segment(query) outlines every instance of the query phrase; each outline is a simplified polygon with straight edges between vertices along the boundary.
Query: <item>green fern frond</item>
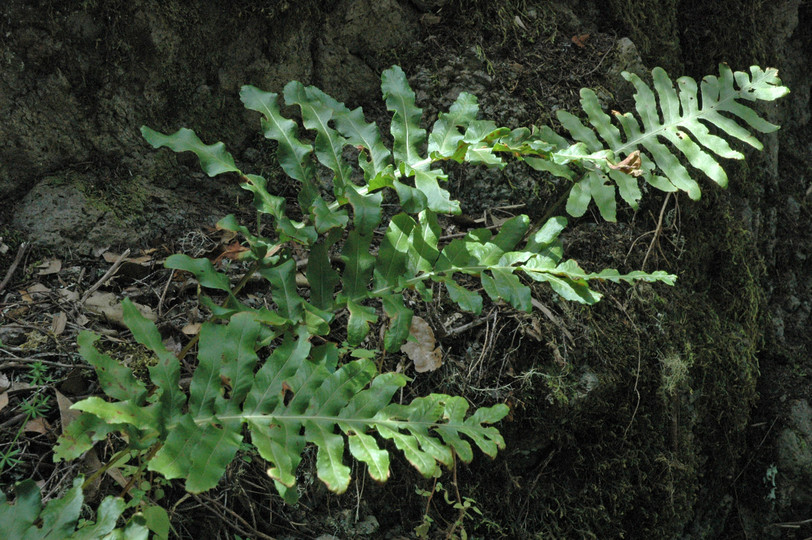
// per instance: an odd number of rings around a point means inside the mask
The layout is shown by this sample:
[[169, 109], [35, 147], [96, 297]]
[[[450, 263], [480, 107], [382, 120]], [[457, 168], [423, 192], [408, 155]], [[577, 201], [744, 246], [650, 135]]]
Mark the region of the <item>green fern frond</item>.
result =
[[[467, 463], [474, 457], [469, 440], [491, 457], [505, 444], [497, 429], [487, 425], [501, 420], [509, 410], [504, 404], [480, 409], [466, 418], [468, 406], [463, 398], [434, 394], [403, 405], [390, 403], [393, 396], [409, 379], [400, 373], [377, 374], [374, 363], [364, 358], [338, 365], [339, 351], [333, 343], [312, 347], [308, 340], [310, 335], [303, 327], [296, 338], [288, 337], [262, 362], [254, 351], [262, 328], [250, 313], [238, 313], [225, 325], [206, 323], [201, 330], [197, 367], [191, 381], [188, 398], [163, 375], [163, 369], [151, 370], [151, 378], [156, 387], [155, 396], [147, 399], [142, 392], [119, 392], [120, 400], [110, 402], [94, 397], [81, 401], [73, 407], [116, 427], [128, 426], [130, 437], [153, 441], [161, 447], [147, 466], [169, 478], [185, 478], [187, 491], [195, 493], [214, 488], [235, 456], [243, 439], [243, 425], [247, 425], [252, 444], [269, 464], [268, 472], [280, 492], [288, 501], [296, 499], [296, 470], [307, 443], [317, 447], [316, 467], [319, 478], [332, 490], [341, 494], [350, 483], [350, 469], [343, 461], [346, 447], [354, 458], [367, 464], [370, 475], [379, 482], [389, 477], [389, 454], [372, 434], [389, 439], [424, 476], [431, 477], [439, 464], [452, 465], [452, 450]], [[139, 314], [129, 301], [124, 301], [125, 322], [139, 341], [161, 358], [169, 354], [161, 342], [149, 338], [157, 329]], [[88, 449], [93, 441], [72, 441], [57, 448], [57, 458], [70, 457]], [[101, 373], [116, 361], [107, 356], [84, 348], [82, 353]], [[133, 390], [142, 388], [129, 373], [119, 374]], [[183, 412], [177, 412], [178, 398], [186, 403]], [[84, 333], [84, 342], [92, 347], [93, 339]], [[177, 358], [169, 372], [177, 371]], [[130, 371], [119, 365], [117, 371]]]
[[[724, 138], [711, 133], [710, 126], [757, 149], [763, 146], [749, 129], [765, 133], [775, 131], [779, 127], [764, 120], [752, 109], [740, 102], [771, 101], [786, 95], [790, 90], [781, 85], [776, 69], [751, 66], [749, 75], [743, 72], [733, 72], [726, 64], [720, 64], [720, 77], [706, 76], [702, 81], [699, 96], [696, 81], [686, 76], [677, 79], [677, 90], [665, 71], [658, 67], [652, 71], [654, 91], [635, 74], [624, 72], [623, 76], [635, 86], [635, 106], [639, 119], [630, 113], [613, 113], [621, 128], [616, 126], [602, 109], [596, 94], [590, 89], [581, 89], [581, 104], [591, 127], [585, 126], [577, 117], [565, 111], [559, 111], [557, 117], [578, 144], [565, 148], [559, 143], [559, 150], [595, 165], [573, 188], [567, 203], [567, 212], [576, 217], [584, 213], [590, 201], [594, 199], [604, 218], [613, 222], [615, 214], [615, 185], [624, 200], [635, 209], [641, 195], [634, 177], [640, 176], [653, 187], [665, 191], [684, 191], [693, 199], [698, 199], [701, 193], [699, 185], [681, 162], [680, 157], [724, 188], [728, 180], [724, 170], [713, 155], [730, 159], [743, 159], [744, 155], [732, 149]], [[640, 152], [641, 164], [624, 168], [618, 162], [636, 152]]]
[[130, 518], [124, 528], [115, 527], [127, 505], [123, 498], [105, 497], [98, 505], [95, 522], [79, 517], [84, 516], [83, 507], [85, 502], [82, 487], [83, 479], [79, 477], [74, 480], [71, 488], [59, 498], [50, 500], [43, 508], [40, 488], [30, 478], [15, 485], [16, 499], [12, 505], [8, 502], [5, 494], [0, 490], [0, 522], [3, 528], [3, 537], [11, 539], [40, 540], [50, 539], [93, 540], [101, 538], [118, 538], [147, 539], [151, 530], [159, 537], [167, 538], [169, 521], [166, 511], [159, 507], [149, 507], [148, 514], [139, 513]]

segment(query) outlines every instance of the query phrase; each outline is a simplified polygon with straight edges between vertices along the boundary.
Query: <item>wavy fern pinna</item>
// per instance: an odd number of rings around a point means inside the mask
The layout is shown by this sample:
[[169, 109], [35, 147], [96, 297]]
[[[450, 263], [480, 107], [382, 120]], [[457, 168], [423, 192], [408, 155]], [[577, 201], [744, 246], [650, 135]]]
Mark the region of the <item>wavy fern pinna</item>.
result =
[[[675, 276], [662, 272], [621, 274], [613, 268], [591, 273], [564, 257], [560, 235], [568, 220], [555, 216], [534, 232], [523, 214], [506, 222], [496, 234], [481, 228], [444, 244], [437, 215], [459, 213], [459, 205], [442, 186], [447, 177], [439, 165], [448, 160], [501, 168], [505, 155], [574, 182], [566, 209], [577, 217], [593, 198], [605, 219], [615, 219], [615, 185], [633, 207], [640, 198], [639, 180], [666, 191], [681, 189], [696, 197], [700, 192], [677, 157], [660, 139], [666, 140], [693, 165], [723, 185], [725, 173], [700, 145], [723, 157], [742, 157], [702, 123], [709, 122], [725, 133], [757, 146], [747, 131], [722, 113], [731, 113], [762, 132], [773, 128], [738, 100], [775, 99], [786, 92], [773, 70], [751, 69], [751, 77], [722, 67], [721, 77], [702, 82], [702, 106], [698, 106], [695, 82], [683, 76], [678, 95], [661, 69], [653, 72], [662, 118], [652, 91], [632, 74], [642, 126], [630, 115], [616, 115], [624, 134], [613, 125], [590, 90], [582, 91], [583, 108], [594, 131], [566, 112], [558, 117], [576, 142], [571, 143], [548, 128], [508, 130], [478, 117], [477, 98], [463, 92], [428, 132], [419, 125], [421, 114], [401, 68], [393, 67], [382, 74], [382, 91], [391, 116], [392, 149], [386, 148], [376, 125], [365, 121], [361, 108], [351, 110], [316, 88], [291, 82], [284, 89], [284, 103], [300, 108], [302, 125], [312, 138], [301, 137], [298, 123], [281, 115], [278, 95], [245, 85], [240, 94], [245, 107], [260, 113], [263, 135], [276, 142], [278, 160], [285, 173], [299, 184], [297, 221], [286, 213], [286, 200], [273, 194], [275, 181], [240, 171], [222, 143], [206, 145], [188, 128], [168, 136], [143, 126], [143, 136], [152, 146], [194, 152], [208, 176], [233, 172], [252, 195], [257, 212], [271, 220], [273, 234], [250, 230], [228, 215], [218, 225], [245, 238], [244, 260], [251, 265], [246, 277], [236, 285], [208, 260], [174, 254], [165, 266], [192, 273], [207, 292], [199, 297], [214, 317], [200, 329], [196, 368], [187, 394], [179, 386], [179, 360], [163, 346], [158, 329], [125, 300], [125, 321], [137, 340], [157, 355], [148, 386], [112, 358], [95, 350], [96, 336], [85, 332], [79, 336], [80, 353], [95, 367], [107, 399], [91, 397], [73, 406], [83, 412], [60, 439], [57, 459], [74, 459], [113, 431], [125, 432], [131, 448], [144, 452], [146, 467], [169, 478], [183, 478], [190, 493], [214, 488], [248, 434], [285, 500], [297, 500], [296, 471], [306, 444], [317, 446], [317, 475], [334, 492], [344, 492], [350, 481], [350, 469], [343, 460], [346, 449], [380, 482], [388, 478], [390, 453], [380, 442], [388, 439], [423, 475], [431, 476], [438, 465], [473, 459], [473, 445], [491, 457], [505, 444], [494, 425], [509, 412], [503, 403], [469, 413], [465, 398], [434, 393], [402, 405], [392, 398], [410, 379], [399, 373], [378, 374], [368, 337], [370, 326], [385, 314], [382, 349], [395, 353], [408, 337], [413, 313], [403, 300], [404, 289], [416, 290], [427, 302], [439, 285], [462, 310], [480, 313], [484, 298], [468, 285], [476, 279], [488, 297], [528, 312], [531, 308], [531, 282], [547, 283], [562, 298], [592, 305], [602, 296], [588, 285], [592, 280], [674, 282]], [[268, 281], [271, 308], [250, 306], [240, 300], [239, 290], [253, 272]], [[385, 222], [382, 209], [383, 191], [390, 189], [403, 210]], [[297, 269], [305, 267], [306, 288], [297, 285]], [[357, 166], [346, 158], [351, 146], [357, 154]], [[294, 259], [293, 243], [308, 259]], [[332, 265], [337, 253], [343, 264]]]

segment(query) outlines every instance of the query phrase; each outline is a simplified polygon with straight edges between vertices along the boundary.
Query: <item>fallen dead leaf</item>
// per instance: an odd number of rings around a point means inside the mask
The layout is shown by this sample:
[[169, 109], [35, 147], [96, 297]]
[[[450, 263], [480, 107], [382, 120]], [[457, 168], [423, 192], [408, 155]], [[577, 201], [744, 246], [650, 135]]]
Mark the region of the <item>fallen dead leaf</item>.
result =
[[81, 411], [69, 409], [74, 404], [70, 399], [57, 390], [55, 390], [57, 404], [59, 411], [62, 430], [63, 434], [66, 427], [81, 414]]
[[112, 468], [107, 469], [106, 474], [116, 482], [122, 488], [128, 486], [128, 480], [124, 477], [122, 473], [119, 469], [115, 467], [110, 467]]
[[236, 240], [228, 244], [222, 246], [222, 252], [214, 259], [213, 264], [218, 265], [224, 258], [236, 261], [241, 259], [242, 255], [249, 250], [249, 248], [241, 245], [240, 242]]
[[106, 251], [102, 254], [102, 257], [105, 261], [109, 263], [113, 263], [119, 258], [120, 254], [112, 252]]
[[[96, 452], [95, 448], [90, 448], [80, 459], [80, 472], [87, 478], [93, 477], [94, 474], [103, 466]], [[102, 476], [96, 476], [85, 489], [85, 496], [92, 500], [98, 495], [102, 480]]]
[[162, 341], [167, 350], [177, 355], [180, 353], [183, 347], [182, 343], [175, 340], [174, 336], [170, 336]]
[[0, 391], [4, 391], [8, 389], [10, 387], [11, 383], [9, 379], [4, 373], [0, 373]]
[[100, 247], [93, 250], [93, 255], [96, 257], [103, 255], [109, 248], [109, 246], [107, 247]]
[[35, 301], [43, 299], [45, 297], [46, 293], [50, 292], [50, 289], [44, 285], [40, 283], [36, 283], [25, 289], [19, 291], [21, 295], [23, 300], [28, 303], [32, 303]]
[[36, 266], [41, 270], [38, 271], [38, 275], [48, 275], [58, 273], [62, 267], [62, 263], [60, 259], [49, 259]]
[[[104, 317], [110, 322], [122, 327], [125, 327], [123, 320], [123, 309], [119, 300], [114, 293], [106, 292], [107, 293], [94, 292], [84, 303], [85, 307], [91, 312]], [[150, 307], [133, 302], [133, 304], [144, 317], [152, 321], [156, 321], [157, 317]]]
[[590, 39], [590, 34], [583, 34], [579, 35], [576, 35], [571, 38], [572, 42], [577, 46], [583, 48], [586, 46], [586, 42]]
[[[154, 260], [150, 255], [142, 255], [137, 257], [127, 257], [122, 260], [117, 270], [116, 274], [124, 276], [133, 279], [142, 279], [148, 275], [152, 271], [152, 267]], [[121, 257], [121, 254], [110, 252], [104, 252], [102, 258], [107, 262], [113, 264]]]
[[54, 335], [61, 335], [64, 331], [66, 326], [67, 320], [67, 316], [65, 312], [60, 312], [53, 316], [52, 322], [51, 329]]
[[56, 291], [61, 301], [71, 302], [78, 301], [80, 297], [78, 292], [66, 289], [59, 289]]
[[8, 392], [4, 391], [0, 396], [0, 411], [8, 405], [9, 401]]
[[26, 382], [22, 381], [13, 382], [7, 392], [15, 393], [14, 392], [26, 391], [37, 388], [36, 387]]
[[400, 348], [415, 365], [415, 369], [418, 373], [422, 373], [437, 370], [442, 364], [442, 351], [440, 346], [436, 346], [436, 342], [434, 334], [430, 326], [425, 320], [418, 316], [414, 316], [411, 324], [410, 333], [418, 342], [408, 341]]
[[24, 432], [33, 433], [46, 434], [50, 432], [52, 428], [45, 418], [40, 417], [31, 420], [27, 422], [23, 428]]
[[200, 331], [202, 324], [200, 323], [191, 323], [183, 327], [181, 331], [186, 335], [192, 336], [197, 335]]
[[[123, 260], [125, 261], [140, 264], [152, 262], [153, 258], [149, 255], [145, 254], [137, 257], [128, 257]], [[105, 261], [112, 264], [116, 262], [121, 255], [116, 253], [110, 252], [106, 252], [101, 256]]]
[[21, 318], [30, 311], [30, 307], [23, 305], [19, 305], [18, 307], [12, 308], [8, 311], [3, 314], [10, 318]]

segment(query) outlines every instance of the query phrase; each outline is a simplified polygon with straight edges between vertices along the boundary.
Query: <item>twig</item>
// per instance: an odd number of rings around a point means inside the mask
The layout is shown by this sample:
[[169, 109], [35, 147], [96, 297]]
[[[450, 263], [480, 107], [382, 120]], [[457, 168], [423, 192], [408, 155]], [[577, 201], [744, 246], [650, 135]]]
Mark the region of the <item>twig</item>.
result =
[[584, 74], [584, 76], [587, 76], [598, 70], [604, 60], [608, 55], [610, 53], [615, 50], [615, 40], [613, 40], [613, 44], [612, 45], [603, 55], [600, 60], [595, 67], [591, 70]]
[[494, 314], [492, 313], [487, 316], [479, 318], [475, 320], [462, 325], [451, 329], [446, 332], [444, 337], [446, 337], [462, 333], [470, 329], [478, 326], [486, 322], [490, 318], [492, 318]]
[[[36, 358], [20, 358], [13, 355], [9, 357], [0, 357], [0, 360], [4, 361], [1, 369], [21, 367], [30, 367], [30, 364], [37, 363], [54, 367], [67, 368], [75, 368], [77, 365], [34, 359]], [[10, 357], [18, 361], [7, 361]]]
[[662, 225], [664, 214], [666, 207], [671, 195], [670, 191], [667, 194], [660, 211], [656, 228], [654, 232], [654, 236], [647, 250], [643, 261], [641, 266], [641, 270], [645, 271], [645, 268], [647, 260], [653, 247], [657, 242], [662, 231]]
[[529, 512], [529, 508], [530, 500], [532, 497], [533, 492], [539, 480], [554, 456], [556, 452], [554, 449], [545, 459], [534, 479], [527, 491], [528, 494], [525, 500], [521, 510], [519, 513], [520, 519], [524, 520]]
[[641, 400], [641, 395], [638, 387], [641, 371], [641, 355], [640, 338], [638, 333], [637, 338], [637, 346], [638, 350], [637, 361], [637, 367], [635, 377], [634, 387], [633, 389], [637, 398], [635, 406], [628, 424], [623, 433], [623, 440], [625, 441], [629, 430], [632, 426], [637, 414]]
[[756, 448], [751, 454], [749, 458], [741, 470], [733, 480], [732, 484], [735, 484], [745, 471], [748, 467], [756, 455], [756, 454], [764, 443], [771, 432], [774, 426], [778, 419], [777, 415], [773, 420], [764, 436]]
[[10, 280], [17, 267], [22, 259], [24, 254], [28, 247], [28, 243], [23, 241], [18, 248], [17, 254], [14, 260], [8, 270], [2, 282], [0, 282], [0, 292], [2, 292], [5, 287]]
[[109, 270], [92, 286], [86, 291], [78, 303], [83, 304], [90, 296], [94, 292], [108, 281], [117, 271], [124, 260], [130, 253], [130, 249], [128, 248], [119, 256]]
[[29, 414], [27, 413], [19, 413], [1, 424], [0, 425], [0, 429], [6, 429], [6, 428], [20, 423], [24, 421], [28, 418]]
[[772, 526], [788, 528], [798, 528], [802, 525], [812, 523], [812, 518], [794, 522], [790, 522], [774, 523], [770, 525]]
[[555, 324], [561, 329], [563, 334], [574, 344], [575, 340], [571, 333], [568, 330], [563, 322], [559, 319], [543, 304], [539, 301], [534, 298], [531, 298], [531, 302], [532, 306], [540, 310], [549, 320]]
[[175, 274], [175, 270], [173, 269], [170, 275], [159, 299], [158, 310], [158, 318], [160, 319], [162, 316], [163, 306], [166, 294], [170, 285]]
[[628, 250], [626, 255], [624, 258], [623, 264], [625, 265], [636, 244], [645, 237], [655, 233], [655, 231], [648, 231], [643, 233], [636, 238], [632, 243]]

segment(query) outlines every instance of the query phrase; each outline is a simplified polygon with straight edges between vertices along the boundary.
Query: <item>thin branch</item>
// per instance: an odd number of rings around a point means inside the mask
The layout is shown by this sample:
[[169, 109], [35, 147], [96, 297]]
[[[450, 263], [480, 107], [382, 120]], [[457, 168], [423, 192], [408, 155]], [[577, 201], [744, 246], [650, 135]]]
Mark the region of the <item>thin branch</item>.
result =
[[29, 245], [27, 242], [22, 242], [18, 248], [17, 254], [14, 260], [8, 270], [2, 282], [0, 282], [0, 292], [2, 292], [5, 287], [10, 280], [12, 276], [23, 257], [23, 256]]
[[119, 256], [109, 270], [92, 286], [86, 291], [80, 300], [79, 304], [83, 304], [90, 296], [94, 292], [108, 281], [117, 271], [125, 259], [130, 253], [130, 249], [128, 248]]
[[656, 228], [654, 232], [654, 236], [648, 248], [641, 266], [641, 270], [645, 271], [645, 266], [651, 251], [654, 246], [658, 241], [660, 235], [662, 231], [662, 224], [666, 207], [671, 196], [671, 192], [667, 193], [667, 194], [660, 211]]

